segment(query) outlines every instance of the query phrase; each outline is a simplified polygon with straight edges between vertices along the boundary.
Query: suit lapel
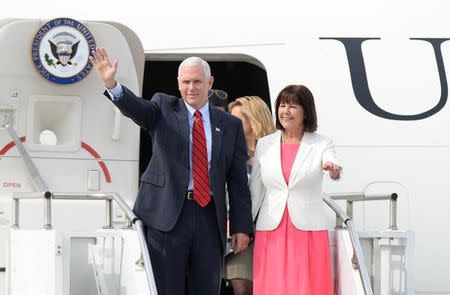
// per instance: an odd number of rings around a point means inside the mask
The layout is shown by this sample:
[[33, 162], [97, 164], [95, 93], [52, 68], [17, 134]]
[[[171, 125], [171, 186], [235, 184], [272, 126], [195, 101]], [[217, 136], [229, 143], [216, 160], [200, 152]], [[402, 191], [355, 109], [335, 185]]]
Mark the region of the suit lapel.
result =
[[[302, 139], [299, 149], [294, 160], [289, 179], [289, 186], [291, 186], [294, 182], [294, 180], [298, 180], [306, 170], [308, 168], [303, 166], [303, 164], [307, 158], [312, 148], [312, 134], [308, 132], [305, 132]], [[299, 171], [300, 170], [303, 172], [299, 173]]]
[[175, 104], [174, 105], [174, 109], [176, 117], [178, 121], [178, 127], [181, 132], [181, 133], [183, 140], [184, 145], [183, 150], [187, 150], [186, 155], [185, 161], [184, 161], [188, 168], [190, 168], [189, 161], [189, 148], [190, 136], [188, 111], [183, 99], [179, 99], [177, 103]]
[[[222, 140], [223, 128], [223, 123], [221, 114], [218, 112], [223, 112], [220, 110], [218, 110], [210, 106], [209, 110], [210, 112], [211, 133], [212, 141], [211, 167], [217, 167], [220, 153], [221, 153]], [[214, 171], [214, 169], [210, 169], [210, 171]]]

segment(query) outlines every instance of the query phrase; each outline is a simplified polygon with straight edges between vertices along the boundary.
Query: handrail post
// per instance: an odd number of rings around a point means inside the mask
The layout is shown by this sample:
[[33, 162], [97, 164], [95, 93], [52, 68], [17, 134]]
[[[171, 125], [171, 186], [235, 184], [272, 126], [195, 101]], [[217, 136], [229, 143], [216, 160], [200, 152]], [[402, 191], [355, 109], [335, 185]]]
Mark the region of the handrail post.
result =
[[52, 228], [51, 221], [51, 203], [52, 193], [48, 191], [47, 190], [44, 194], [44, 224], [43, 228], [49, 230], [53, 229]]
[[351, 219], [353, 219], [353, 201], [347, 201], [346, 204], [346, 210], [347, 216]]
[[336, 224], [335, 228], [336, 230], [343, 229], [344, 227], [344, 223], [342, 219], [337, 215], [336, 216]]
[[106, 200], [106, 225], [102, 228], [107, 229], [111, 229], [112, 227], [112, 199], [108, 199], [110, 200]]
[[140, 258], [134, 263], [138, 266], [142, 268], [143, 268], [145, 264], [144, 262], [143, 253], [141, 250]]
[[12, 226], [10, 227], [17, 229], [19, 228], [19, 211], [20, 213], [19, 206], [20, 206], [19, 199], [13, 198], [12, 209]]
[[391, 196], [390, 203], [390, 224], [389, 229], [392, 230], [396, 230], [398, 229], [397, 222], [397, 203], [398, 195], [395, 193], [394, 192]]
[[127, 215], [125, 218], [125, 224], [123, 228], [126, 229], [132, 229], [132, 223], [129, 217]]

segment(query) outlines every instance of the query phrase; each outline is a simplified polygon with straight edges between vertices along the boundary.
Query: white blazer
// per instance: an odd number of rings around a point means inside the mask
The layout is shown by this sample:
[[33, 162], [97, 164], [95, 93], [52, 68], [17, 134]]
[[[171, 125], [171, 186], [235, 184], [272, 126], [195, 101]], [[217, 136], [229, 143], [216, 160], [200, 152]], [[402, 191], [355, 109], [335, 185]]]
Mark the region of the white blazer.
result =
[[335, 150], [331, 139], [316, 133], [305, 132], [291, 170], [289, 181], [289, 185], [287, 185], [282, 173], [280, 148], [281, 142], [281, 130], [259, 139], [256, 147], [250, 182], [250, 187], [252, 199], [252, 205], [253, 221], [257, 216], [256, 230], [271, 230], [276, 229], [280, 222], [287, 204], [289, 214], [293, 224], [297, 228], [303, 230], [326, 230], [326, 218], [324, 210], [322, 183], [324, 171], [321, 165], [326, 162], [331, 162], [341, 167], [335, 156]]

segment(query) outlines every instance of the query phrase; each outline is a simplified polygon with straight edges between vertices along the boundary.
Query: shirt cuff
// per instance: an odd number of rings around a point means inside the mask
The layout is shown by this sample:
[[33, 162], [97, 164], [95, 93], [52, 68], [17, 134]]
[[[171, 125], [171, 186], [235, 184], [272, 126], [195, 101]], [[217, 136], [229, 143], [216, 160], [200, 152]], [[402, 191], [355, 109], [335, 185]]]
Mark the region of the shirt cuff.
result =
[[115, 101], [121, 99], [123, 95], [123, 89], [122, 85], [118, 82], [117, 82], [115, 87], [110, 89], [105, 86], [106, 91], [108, 92], [112, 100]]

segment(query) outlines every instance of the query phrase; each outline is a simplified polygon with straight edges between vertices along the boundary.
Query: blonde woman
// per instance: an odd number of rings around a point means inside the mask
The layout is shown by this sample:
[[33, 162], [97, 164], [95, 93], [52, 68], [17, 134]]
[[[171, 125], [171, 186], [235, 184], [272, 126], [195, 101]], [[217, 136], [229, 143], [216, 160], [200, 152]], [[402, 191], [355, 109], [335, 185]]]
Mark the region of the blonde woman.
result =
[[[237, 99], [229, 104], [228, 109], [231, 114], [242, 120], [247, 147], [248, 159], [248, 173], [250, 173], [253, 161], [253, 157], [258, 139], [274, 132], [275, 126], [269, 109], [265, 102], [257, 96], [244, 96]], [[251, 243], [245, 251], [236, 255], [232, 254], [228, 255], [225, 260], [225, 279], [230, 281], [235, 295], [245, 295], [252, 294], [252, 279], [253, 275], [252, 268], [253, 246]]]

